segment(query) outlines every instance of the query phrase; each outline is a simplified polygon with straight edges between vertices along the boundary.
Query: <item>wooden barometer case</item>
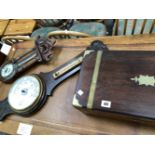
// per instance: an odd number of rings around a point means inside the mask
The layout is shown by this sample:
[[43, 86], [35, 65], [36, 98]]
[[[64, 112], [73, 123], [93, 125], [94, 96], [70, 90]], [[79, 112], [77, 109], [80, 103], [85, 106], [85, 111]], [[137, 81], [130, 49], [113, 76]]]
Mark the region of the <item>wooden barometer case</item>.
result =
[[11, 60], [5, 62], [0, 68], [0, 80], [4, 82], [12, 82], [14, 78], [22, 72], [27, 69], [31, 66], [33, 66], [36, 62], [43, 63], [47, 62], [51, 60], [53, 55], [53, 48], [56, 41], [54, 38], [50, 39], [46, 37], [42, 37], [38, 36], [35, 41], [35, 47], [31, 50], [27, 52], [16, 58], [14, 58]]

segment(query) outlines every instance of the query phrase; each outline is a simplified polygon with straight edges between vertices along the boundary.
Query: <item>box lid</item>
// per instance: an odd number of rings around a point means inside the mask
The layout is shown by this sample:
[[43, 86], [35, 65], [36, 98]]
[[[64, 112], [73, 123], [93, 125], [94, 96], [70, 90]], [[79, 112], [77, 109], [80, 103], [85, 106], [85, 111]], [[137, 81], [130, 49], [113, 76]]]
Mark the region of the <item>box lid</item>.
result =
[[135, 116], [147, 118], [155, 119], [155, 66], [155, 51], [111, 51], [106, 47], [102, 50], [96, 50], [90, 54], [85, 57], [82, 64], [80, 73], [73, 101], [74, 106], [92, 110], [97, 110], [105, 112]]

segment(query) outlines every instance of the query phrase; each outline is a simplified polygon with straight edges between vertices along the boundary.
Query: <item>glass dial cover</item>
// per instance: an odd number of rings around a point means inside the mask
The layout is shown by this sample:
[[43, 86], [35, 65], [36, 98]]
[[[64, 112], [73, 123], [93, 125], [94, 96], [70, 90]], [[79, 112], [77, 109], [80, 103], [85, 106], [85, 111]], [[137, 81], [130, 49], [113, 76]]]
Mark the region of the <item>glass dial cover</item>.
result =
[[11, 64], [6, 64], [1, 70], [1, 76], [5, 78], [6, 77], [7, 77], [12, 73], [14, 69], [13, 64], [9, 63]]
[[28, 108], [33, 105], [40, 95], [41, 89], [41, 85], [39, 81], [35, 76], [29, 75], [30, 76], [26, 76], [22, 77], [16, 81], [15, 82], [12, 86], [9, 92], [8, 96], [8, 100], [9, 104], [13, 109], [18, 110], [24, 110]]

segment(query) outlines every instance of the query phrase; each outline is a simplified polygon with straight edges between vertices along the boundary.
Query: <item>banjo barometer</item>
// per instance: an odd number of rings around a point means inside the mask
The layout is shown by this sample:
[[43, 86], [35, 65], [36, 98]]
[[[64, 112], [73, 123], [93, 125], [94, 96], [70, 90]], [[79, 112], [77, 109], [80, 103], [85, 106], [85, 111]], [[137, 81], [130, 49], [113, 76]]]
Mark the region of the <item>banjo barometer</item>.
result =
[[[28, 116], [39, 110], [44, 104], [46, 101], [48, 96], [52, 95], [52, 93], [55, 87], [63, 81], [76, 73], [80, 70], [80, 67], [84, 57], [88, 55], [92, 52], [96, 51], [96, 49], [102, 45], [104, 46], [102, 42], [98, 41], [94, 41], [86, 50], [87, 51], [83, 52], [74, 58], [62, 65], [55, 69], [51, 71], [50, 72], [37, 74], [29, 75], [24, 76], [16, 80], [12, 85], [8, 93], [8, 94], [7, 98], [2, 101], [0, 101], [0, 120], [2, 120], [8, 115], [13, 114], [17, 114], [23, 116]], [[8, 69], [7, 73], [5, 73], [5, 67], [3, 75], [8, 74], [10, 73], [8, 72], [12, 72], [12, 65], [8, 63], [7, 69]]]
[[48, 62], [52, 59], [53, 53], [53, 48], [56, 41], [54, 38], [50, 39], [45, 37], [42, 37], [38, 36], [35, 41], [35, 47], [32, 49], [28, 51], [22, 55], [14, 59], [8, 61], [3, 64], [2, 65], [0, 68], [0, 80], [6, 83], [12, 81], [17, 75], [33, 65], [34, 64], [38, 62], [40, 63], [44, 63]]

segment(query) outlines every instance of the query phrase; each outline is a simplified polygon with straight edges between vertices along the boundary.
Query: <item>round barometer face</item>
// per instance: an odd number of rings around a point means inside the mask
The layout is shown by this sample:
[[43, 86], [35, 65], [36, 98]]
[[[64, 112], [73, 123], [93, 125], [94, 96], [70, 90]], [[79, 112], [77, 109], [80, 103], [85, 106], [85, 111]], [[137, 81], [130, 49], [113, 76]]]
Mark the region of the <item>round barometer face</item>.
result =
[[1, 75], [3, 78], [7, 77], [13, 73], [14, 69], [13, 64], [9, 63], [11, 64], [7, 64], [4, 66], [3, 67], [1, 70]]
[[10, 90], [8, 96], [8, 100], [9, 104], [13, 110], [18, 111], [18, 112], [23, 111], [32, 107], [38, 102], [41, 97], [42, 93], [42, 83], [36, 76], [32, 75], [27, 75], [29, 76], [24, 76], [20, 78], [16, 81], [15, 81]]

